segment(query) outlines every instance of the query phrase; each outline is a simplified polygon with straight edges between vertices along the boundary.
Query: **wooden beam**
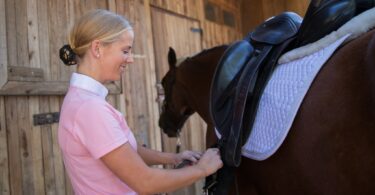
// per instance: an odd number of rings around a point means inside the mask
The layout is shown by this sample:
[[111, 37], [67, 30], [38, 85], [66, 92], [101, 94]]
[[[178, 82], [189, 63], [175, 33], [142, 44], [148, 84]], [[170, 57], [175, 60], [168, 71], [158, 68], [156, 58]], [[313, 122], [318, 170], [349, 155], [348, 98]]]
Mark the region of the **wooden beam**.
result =
[[8, 81], [44, 81], [44, 74], [43, 69], [39, 68], [34, 68], [22, 66], [8, 66]]

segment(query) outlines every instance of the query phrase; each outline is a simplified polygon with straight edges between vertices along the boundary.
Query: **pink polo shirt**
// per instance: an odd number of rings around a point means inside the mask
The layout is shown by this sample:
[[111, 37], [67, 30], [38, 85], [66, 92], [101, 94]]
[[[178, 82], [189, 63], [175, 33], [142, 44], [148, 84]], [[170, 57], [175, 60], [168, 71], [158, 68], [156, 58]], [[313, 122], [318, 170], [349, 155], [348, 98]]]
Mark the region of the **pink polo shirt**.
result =
[[61, 110], [58, 132], [58, 139], [60, 147], [62, 151], [65, 167], [69, 175], [75, 194], [79, 195], [83, 194], [96, 195], [105, 195], [109, 194], [114, 195], [132, 195], [136, 193], [108, 169], [100, 159], [101, 157], [122, 145], [129, 142], [134, 149], [137, 150], [137, 145], [133, 134], [129, 128], [122, 114], [106, 102], [105, 98], [109, 91], [100, 83], [90, 77], [77, 73], [73, 73], [70, 83], [69, 89], [65, 97]]

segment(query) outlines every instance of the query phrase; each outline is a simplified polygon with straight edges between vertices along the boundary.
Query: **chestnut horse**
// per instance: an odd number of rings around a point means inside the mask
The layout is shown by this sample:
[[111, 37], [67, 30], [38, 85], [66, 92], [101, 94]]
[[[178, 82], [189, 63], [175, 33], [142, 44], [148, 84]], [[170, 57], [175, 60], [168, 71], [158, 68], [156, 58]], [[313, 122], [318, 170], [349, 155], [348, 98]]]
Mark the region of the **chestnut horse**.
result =
[[[330, 194], [375, 194], [375, 30], [372, 30], [345, 45], [337, 50], [321, 69], [305, 97], [287, 137], [276, 153], [266, 160], [259, 161], [243, 158], [240, 166], [237, 170], [236, 182], [240, 195], [262, 194], [315, 194], [319, 195]], [[196, 111], [208, 123], [207, 138], [207, 146], [217, 141], [212, 128], [212, 120], [209, 113], [209, 99], [210, 87], [216, 65], [227, 46], [220, 46], [203, 51], [195, 56], [187, 59], [176, 67], [175, 52], [170, 50], [169, 57], [170, 69], [163, 79], [162, 84], [165, 90], [165, 101], [159, 123], [164, 132], [171, 136], [175, 135], [189, 116]]]

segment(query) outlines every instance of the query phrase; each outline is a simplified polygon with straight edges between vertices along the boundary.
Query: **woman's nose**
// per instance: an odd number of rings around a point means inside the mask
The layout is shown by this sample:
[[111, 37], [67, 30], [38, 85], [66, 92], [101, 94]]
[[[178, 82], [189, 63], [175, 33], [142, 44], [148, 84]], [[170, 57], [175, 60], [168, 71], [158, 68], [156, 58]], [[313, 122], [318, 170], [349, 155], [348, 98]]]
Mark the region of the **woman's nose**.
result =
[[129, 63], [133, 63], [134, 61], [133, 55], [132, 55], [128, 57], [127, 62]]

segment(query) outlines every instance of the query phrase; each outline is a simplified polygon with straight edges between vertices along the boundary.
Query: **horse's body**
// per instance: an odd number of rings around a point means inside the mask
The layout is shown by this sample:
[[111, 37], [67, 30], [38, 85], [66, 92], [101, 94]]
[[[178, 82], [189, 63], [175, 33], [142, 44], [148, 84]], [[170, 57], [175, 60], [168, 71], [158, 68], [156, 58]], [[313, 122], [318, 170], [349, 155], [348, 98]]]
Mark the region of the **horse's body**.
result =
[[[338, 49], [320, 71], [305, 97], [287, 137], [276, 153], [264, 161], [259, 161], [243, 158], [240, 166], [237, 170], [237, 183], [240, 195], [261, 194], [374, 194], [375, 190], [375, 29]], [[222, 46], [211, 49], [183, 62], [179, 67], [172, 67], [164, 79], [163, 85], [166, 90], [166, 107], [173, 107], [176, 111], [184, 106], [184, 110], [197, 111], [208, 124], [207, 141], [208, 146], [216, 141], [209, 112], [209, 102], [210, 85], [216, 65], [226, 47]], [[170, 112], [172, 108], [166, 108], [162, 114], [160, 121], [161, 126], [168, 134], [181, 127], [181, 121], [175, 121], [178, 117], [171, 119], [166, 112]], [[174, 77], [174, 81], [168, 83], [169, 77]]]

